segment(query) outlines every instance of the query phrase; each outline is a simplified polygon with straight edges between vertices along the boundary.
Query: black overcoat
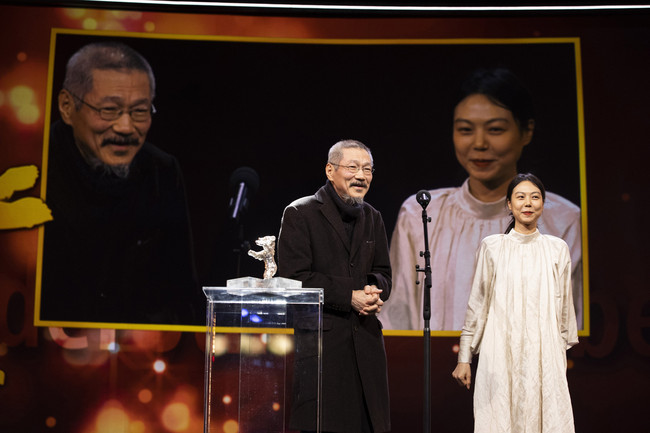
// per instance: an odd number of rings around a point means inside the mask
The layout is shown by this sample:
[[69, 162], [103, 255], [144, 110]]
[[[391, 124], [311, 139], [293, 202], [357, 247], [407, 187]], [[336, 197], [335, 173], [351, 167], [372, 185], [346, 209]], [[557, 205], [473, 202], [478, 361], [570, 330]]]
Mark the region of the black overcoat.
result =
[[[365, 202], [355, 225], [351, 242], [347, 235], [336, 204], [326, 190], [327, 185], [317, 191], [315, 195], [302, 198], [290, 204], [284, 211], [278, 243], [278, 275], [302, 281], [305, 288], [324, 288], [322, 369], [323, 375], [321, 430], [335, 432], [361, 432], [360, 421], [364, 415], [364, 399], [371, 417], [374, 433], [390, 431], [390, 421], [386, 358], [381, 324], [376, 315], [360, 316], [351, 307], [352, 290], [361, 290], [367, 284], [375, 284], [383, 291], [380, 296], [386, 302], [391, 292], [391, 272], [387, 238], [381, 213]], [[315, 397], [313, 388], [298, 385], [294, 398], [291, 426], [303, 430], [315, 430]], [[300, 382], [298, 370], [294, 378]]]

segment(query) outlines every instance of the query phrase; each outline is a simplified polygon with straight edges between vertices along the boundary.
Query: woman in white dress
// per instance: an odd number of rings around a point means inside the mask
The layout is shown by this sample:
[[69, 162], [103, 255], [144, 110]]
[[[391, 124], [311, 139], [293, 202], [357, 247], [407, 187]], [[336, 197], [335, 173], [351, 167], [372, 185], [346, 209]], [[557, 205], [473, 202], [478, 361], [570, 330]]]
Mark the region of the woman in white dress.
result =
[[[517, 173], [517, 163], [524, 149], [532, 141], [535, 124], [532, 96], [514, 74], [508, 70], [500, 68], [475, 71], [463, 84], [453, 115], [453, 141], [457, 160], [469, 175], [463, 186], [432, 189], [427, 212], [431, 220], [428, 227], [433, 283], [431, 290], [430, 330], [460, 330], [463, 324], [474, 265], [474, 255], [482, 239], [489, 235], [503, 232], [510, 218], [504, 205], [507, 186]], [[389, 301], [382, 307], [381, 320], [385, 329], [402, 330], [423, 330], [423, 284], [416, 285], [416, 265], [424, 266], [424, 262], [419, 253], [424, 247], [422, 219], [422, 209], [414, 194], [404, 202], [400, 210], [390, 244], [390, 257], [393, 274], [393, 290]], [[579, 323], [581, 323], [582, 285], [580, 209], [573, 203], [557, 194], [548, 191], [546, 199], [546, 211], [538, 224], [544, 232], [564, 239], [570, 247], [573, 267], [572, 273], [575, 305]]]
[[461, 335], [458, 363], [452, 375], [460, 385], [470, 388], [472, 355], [480, 352], [474, 395], [475, 432], [513, 433], [524, 432], [564, 433], [574, 431], [573, 415], [566, 375], [566, 350], [578, 343], [577, 326], [572, 297], [571, 282], [571, 260], [568, 246], [562, 239], [540, 233], [536, 226], [544, 208], [545, 190], [540, 180], [532, 174], [518, 174], [508, 186], [506, 202], [513, 219], [505, 234], [491, 235], [483, 239], [477, 253], [475, 271], [464, 324]]

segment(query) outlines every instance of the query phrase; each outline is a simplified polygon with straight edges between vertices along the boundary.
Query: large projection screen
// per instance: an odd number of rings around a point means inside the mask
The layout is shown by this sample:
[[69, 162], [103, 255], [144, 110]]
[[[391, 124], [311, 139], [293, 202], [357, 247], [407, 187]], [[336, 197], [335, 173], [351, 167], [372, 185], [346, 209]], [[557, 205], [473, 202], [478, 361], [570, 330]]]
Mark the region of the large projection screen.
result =
[[[582, 235], [577, 246], [582, 249], [581, 296], [576, 305], [582, 323], [580, 335], [588, 335], [589, 312], [584, 143], [580, 45], [578, 38], [487, 39], [288, 39], [159, 35], [119, 32], [94, 32], [53, 29], [50, 56], [48, 117], [46, 126], [60, 118], [56, 102], [68, 58], [83, 45], [94, 41], [118, 40], [132, 47], [149, 60], [156, 76], [156, 111], [147, 140], [179, 159], [185, 180], [199, 285], [215, 287], [241, 275], [262, 276], [262, 263], [234, 254], [238, 239], [227, 213], [231, 190], [228, 178], [239, 166], [253, 167], [260, 175], [260, 187], [244, 220], [244, 235], [251, 243], [258, 237], [278, 234], [283, 208], [297, 198], [314, 193], [325, 181], [324, 170], [328, 147], [341, 138], [359, 139], [373, 149], [376, 171], [367, 201], [382, 212], [390, 240], [402, 201], [419, 190], [461, 186], [466, 174], [455, 158], [452, 137], [452, 117], [456, 94], [462, 80], [476, 68], [503, 67], [511, 69], [532, 92], [536, 111], [535, 135], [519, 160], [518, 171], [536, 173], [550, 190], [581, 208]], [[41, 233], [36, 293], [35, 325], [44, 326], [132, 328], [132, 323], [93, 323], [41, 318], [41, 282], [49, 277], [42, 272], [43, 237]], [[196, 330], [204, 324], [200, 322], [134, 324], [141, 329]], [[384, 329], [387, 335], [421, 335], [421, 331], [410, 329]], [[432, 335], [458, 335], [459, 329], [433, 330]], [[47, 174], [45, 158], [43, 197], [47, 203]], [[43, 154], [47, 156], [49, 132], [46, 127]]]

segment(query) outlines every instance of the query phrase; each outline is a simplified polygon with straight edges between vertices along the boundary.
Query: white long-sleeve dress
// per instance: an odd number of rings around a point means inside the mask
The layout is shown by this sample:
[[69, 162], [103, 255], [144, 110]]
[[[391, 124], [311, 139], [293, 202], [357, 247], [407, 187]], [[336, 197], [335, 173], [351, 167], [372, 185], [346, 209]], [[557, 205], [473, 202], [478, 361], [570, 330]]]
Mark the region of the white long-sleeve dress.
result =
[[[430, 330], [460, 330], [463, 324], [474, 268], [474, 257], [481, 240], [489, 235], [504, 232], [511, 219], [505, 203], [505, 198], [489, 203], [482, 202], [471, 196], [467, 179], [461, 187], [431, 189], [431, 200], [427, 208], [427, 214], [431, 219], [428, 229], [432, 274]], [[422, 209], [414, 194], [406, 200], [401, 207], [391, 241], [390, 256], [393, 279], [393, 288], [389, 301], [384, 305], [380, 316], [384, 329], [401, 330], [423, 330], [423, 284], [417, 285], [415, 265], [424, 266], [424, 260], [418, 253], [424, 249]], [[571, 254], [574, 301], [578, 322], [582, 328], [582, 269], [580, 209], [568, 200], [547, 190], [543, 214], [537, 224], [543, 232], [564, 239], [569, 246]]]
[[561, 239], [538, 232], [527, 235], [512, 230], [507, 234], [488, 236], [482, 241], [476, 256], [476, 268], [460, 341], [459, 362], [470, 362], [473, 354], [480, 354], [475, 381], [474, 402], [475, 432], [514, 433], [532, 432], [557, 433], [574, 432], [573, 416], [566, 374], [566, 350], [578, 342], [576, 320], [571, 291], [571, 261], [568, 245]]

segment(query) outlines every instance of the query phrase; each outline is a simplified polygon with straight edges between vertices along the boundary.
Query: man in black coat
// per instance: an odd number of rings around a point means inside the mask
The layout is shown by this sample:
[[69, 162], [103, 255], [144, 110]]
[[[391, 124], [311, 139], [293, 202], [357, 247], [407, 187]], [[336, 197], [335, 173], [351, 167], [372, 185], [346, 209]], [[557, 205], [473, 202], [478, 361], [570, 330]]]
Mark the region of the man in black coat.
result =
[[[324, 296], [322, 362], [322, 382], [321, 431], [326, 432], [385, 432], [390, 430], [390, 421], [386, 358], [381, 324], [377, 316], [391, 292], [391, 273], [387, 240], [383, 220], [379, 212], [363, 200], [371, 183], [374, 169], [371, 152], [364, 144], [355, 140], [345, 140], [337, 143], [330, 149], [325, 169], [328, 182], [312, 196], [302, 198], [292, 203], [285, 209], [278, 243], [278, 274], [283, 277], [301, 280], [304, 288], [324, 288]], [[290, 427], [306, 431], [316, 430], [316, 391], [309, 377], [301, 376], [300, 365], [310, 365], [303, 352], [297, 350], [293, 405]], [[300, 339], [315, 338], [314, 334], [296, 329], [296, 344], [302, 347], [309, 343]]]
[[152, 122], [155, 81], [150, 65], [139, 53], [120, 43], [102, 42], [83, 46], [68, 62], [63, 87], [58, 96], [58, 107], [62, 118], [51, 125], [45, 201], [52, 210], [53, 220], [45, 224], [40, 306], [40, 319], [44, 321], [167, 324], [196, 324], [203, 319], [200, 310], [204, 303], [196, 279], [193, 258], [190, 227], [183, 180], [179, 164], [175, 158], [145, 141]]

